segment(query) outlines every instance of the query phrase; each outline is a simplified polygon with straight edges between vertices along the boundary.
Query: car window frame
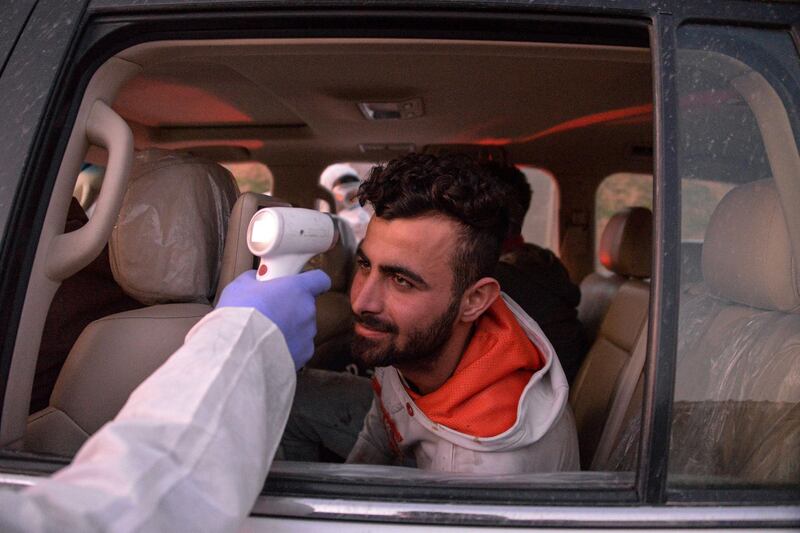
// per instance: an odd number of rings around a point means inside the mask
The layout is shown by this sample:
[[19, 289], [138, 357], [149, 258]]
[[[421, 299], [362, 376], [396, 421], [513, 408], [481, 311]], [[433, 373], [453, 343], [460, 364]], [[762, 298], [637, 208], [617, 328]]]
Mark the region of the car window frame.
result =
[[[605, 44], [633, 45], [630, 32], [638, 32], [638, 40], [650, 35], [649, 22], [634, 18], [616, 19], [534, 14], [527, 17], [530, 30], [521, 24], [519, 14], [497, 13], [490, 17], [469, 12], [441, 11], [432, 13], [392, 11], [380, 14], [369, 11], [357, 14], [321, 12], [301, 13], [271, 12], [273, 26], [283, 23], [279, 28], [258, 29], [263, 36], [295, 36], [286, 28], [293, 22], [297, 36], [341, 36], [341, 32], [330, 32], [331, 18], [350, 29], [354, 36], [407, 37], [411, 26], [420, 29], [411, 33], [413, 37], [434, 36], [441, 39], [516, 40], [535, 31], [543, 32], [530, 36], [531, 40], [584, 43], [601, 41]], [[105, 59], [139, 42], [169, 38], [198, 38], [199, 28], [209, 25], [209, 19], [201, 14], [189, 17], [171, 12], [145, 16], [95, 17], [82, 36], [79, 46], [82, 54], [74, 62], [70, 90], [76, 107], [90, 76]], [[557, 493], [563, 502], [586, 503], [634, 503], [639, 499], [631, 482], [623, 489], [600, 488], [590, 482], [584, 487], [579, 483], [555, 490], [551, 487], [526, 491], [499, 488], [487, 492], [484, 487], [470, 487], [457, 490], [450, 487], [392, 487], [392, 499], [411, 501], [431, 500], [448, 501], [457, 492], [466, 500], [475, 502], [524, 504], [532, 501], [553, 502]], [[284, 491], [294, 492], [311, 489], [318, 495], [322, 486], [333, 488], [329, 495], [364, 497], [361, 487], [348, 483], [324, 483], [310, 486], [303, 480], [282, 479], [278, 476], [270, 476], [265, 487], [265, 493]], [[257, 17], [226, 11], [214, 22], [229, 21], [231, 29], [216, 29], [203, 32], [204, 36], [224, 37], [241, 36], [243, 19], [252, 24]], [[172, 29], [177, 22], [187, 30], [180, 35]], [[597, 29], [598, 35], [589, 35], [583, 29], [588, 28]], [[464, 22], [465, 28], [453, 24], [454, 19]], [[556, 31], [567, 32], [565, 38], [557, 37]], [[33, 461], [35, 457], [25, 456], [22, 461]], [[61, 465], [54, 462], [54, 470]]]

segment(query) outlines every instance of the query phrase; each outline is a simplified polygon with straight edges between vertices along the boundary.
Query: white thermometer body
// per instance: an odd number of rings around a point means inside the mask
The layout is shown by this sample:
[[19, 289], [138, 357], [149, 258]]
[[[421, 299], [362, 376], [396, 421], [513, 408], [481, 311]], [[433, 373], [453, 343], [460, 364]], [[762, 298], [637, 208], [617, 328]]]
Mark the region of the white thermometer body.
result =
[[263, 281], [298, 273], [310, 258], [331, 249], [338, 242], [338, 232], [334, 221], [329, 214], [309, 209], [284, 207], [275, 207], [260, 209], [250, 221], [247, 232], [247, 242], [249, 250], [261, 260], [257, 272], [257, 279]]

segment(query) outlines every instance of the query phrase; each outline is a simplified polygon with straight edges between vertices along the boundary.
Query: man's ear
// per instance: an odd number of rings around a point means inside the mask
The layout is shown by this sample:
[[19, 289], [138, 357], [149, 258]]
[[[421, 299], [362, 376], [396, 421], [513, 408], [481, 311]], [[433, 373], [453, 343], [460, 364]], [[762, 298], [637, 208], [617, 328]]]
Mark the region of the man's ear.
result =
[[460, 320], [466, 322], [472, 322], [478, 319], [494, 302], [500, 294], [500, 287], [498, 283], [494, 278], [488, 277], [484, 277], [479, 280], [469, 287], [462, 296], [460, 314]]

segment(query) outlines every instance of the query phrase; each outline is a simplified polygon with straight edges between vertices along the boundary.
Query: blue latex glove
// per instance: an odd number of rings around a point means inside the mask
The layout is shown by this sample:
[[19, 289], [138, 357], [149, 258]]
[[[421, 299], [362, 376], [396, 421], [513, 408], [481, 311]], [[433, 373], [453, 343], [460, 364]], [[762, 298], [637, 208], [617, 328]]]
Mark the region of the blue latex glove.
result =
[[216, 307], [244, 307], [256, 309], [275, 323], [283, 334], [297, 369], [301, 368], [311, 357], [314, 351], [313, 339], [316, 334], [316, 314], [315, 297], [329, 289], [332, 281], [322, 270], [307, 271], [297, 275], [283, 277], [267, 281], [257, 281], [255, 269], [243, 273], [224, 288]]

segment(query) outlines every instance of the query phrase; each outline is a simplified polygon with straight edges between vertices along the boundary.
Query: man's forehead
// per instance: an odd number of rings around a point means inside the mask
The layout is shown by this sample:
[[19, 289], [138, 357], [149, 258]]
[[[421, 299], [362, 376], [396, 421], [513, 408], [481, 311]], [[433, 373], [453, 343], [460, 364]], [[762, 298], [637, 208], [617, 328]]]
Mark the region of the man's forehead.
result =
[[458, 224], [444, 217], [433, 215], [426, 215], [412, 218], [400, 218], [388, 220], [375, 216], [370, 222], [365, 239], [361, 244], [361, 249], [372, 261], [387, 262], [396, 262], [418, 270], [422, 273], [445, 269], [450, 270], [449, 262], [452, 250], [458, 238]]

